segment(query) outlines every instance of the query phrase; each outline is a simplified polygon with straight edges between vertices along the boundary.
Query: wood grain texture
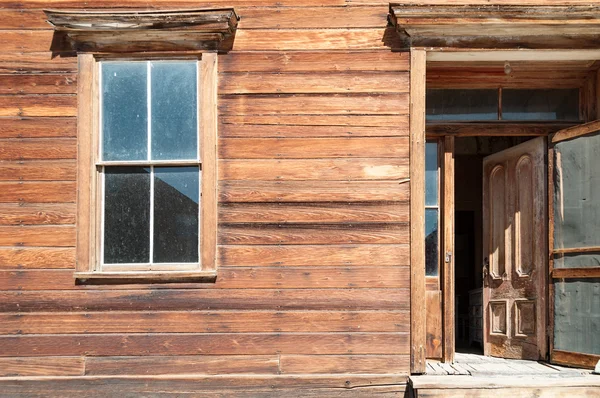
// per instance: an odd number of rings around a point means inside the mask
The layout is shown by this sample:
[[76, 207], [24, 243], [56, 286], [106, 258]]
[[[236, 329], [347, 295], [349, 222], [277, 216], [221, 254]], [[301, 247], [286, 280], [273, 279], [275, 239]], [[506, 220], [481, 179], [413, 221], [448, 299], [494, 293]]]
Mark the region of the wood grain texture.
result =
[[424, 217], [425, 193], [425, 99], [426, 53], [421, 50], [412, 50], [411, 54], [410, 101], [410, 173], [411, 183], [410, 200], [411, 236], [410, 253], [411, 275], [411, 373], [425, 373], [426, 327], [425, 313], [421, 308], [426, 301], [425, 292], [425, 236], [424, 229], [425, 221]]
[[5, 204], [0, 204], [0, 225], [52, 225], [75, 224], [75, 204], [25, 204], [7, 203]]
[[[68, 160], [62, 160], [60, 161], [6, 161], [0, 163], [0, 181], [74, 181], [76, 177], [76, 166], [74, 161]], [[21, 156], [18, 151], [16, 156]]]
[[0, 182], [0, 203], [58, 203], [75, 202], [76, 186], [75, 182]]
[[409, 249], [407, 245], [374, 245], [296, 245], [274, 246], [243, 246], [237, 245], [221, 246], [217, 249], [221, 265], [240, 266], [299, 266], [314, 265], [325, 266], [348, 265], [366, 265], [393, 266], [408, 265]]
[[59, 138], [76, 137], [77, 131], [75, 118], [63, 117], [40, 117], [32, 118], [6, 117], [1, 119], [0, 128], [0, 138]]
[[405, 373], [408, 367], [409, 355], [346, 355], [342, 356], [334, 355], [284, 355], [281, 355], [281, 374], [289, 374], [298, 373], [302, 374], [311, 373], [322, 373], [333, 374], [346, 373], [367, 374], [390, 373], [401, 374]]
[[85, 370], [85, 375], [121, 375], [125, 372], [129, 375], [154, 375], [177, 374], [198, 374], [215, 375], [238, 374], [278, 374], [279, 366], [279, 359], [277, 355], [231, 356], [214, 356], [189, 355], [185, 356], [135, 357], [92, 357], [86, 359]]
[[62, 116], [77, 116], [77, 111], [76, 106], [77, 100], [75, 96], [69, 95], [6, 95], [0, 97], [0, 116]]
[[[383, 224], [335, 225], [320, 224], [316, 225], [290, 224], [276, 224], [253, 226], [239, 224], [237, 225], [221, 225], [219, 229], [219, 244], [226, 245], [323, 245], [350, 244], [408, 244], [408, 229], [406, 225]], [[0, 227], [0, 243], [1, 239], [2, 230]]]
[[0, 246], [15, 246], [19, 247], [23, 246], [44, 247], [75, 247], [75, 226], [0, 226]]
[[344, 397], [368, 398], [375, 394], [382, 398], [390, 398], [404, 395], [408, 376], [389, 374], [364, 375], [340, 374], [336, 375], [256, 375], [252, 377], [226, 376], [188, 376], [182, 375], [158, 377], [154, 376], [139, 376], [135, 377], [119, 376], [91, 376], [75, 378], [51, 379], [41, 379], [27, 378], [20, 380], [9, 379], [2, 382], [1, 386], [6, 395], [56, 398], [68, 395], [73, 391], [84, 391], [89, 396], [122, 395], [139, 396], [158, 391], [185, 391], [186, 393], [211, 397], [231, 395], [251, 395], [258, 398], [272, 398], [284, 395], [310, 397], [314, 398], [329, 395]]
[[234, 95], [220, 96], [219, 107], [219, 112], [235, 115], [296, 114], [301, 115], [312, 114], [385, 114], [383, 115], [408, 114], [407, 94], [357, 94], [353, 95], [347, 94], [315, 95], [297, 94], [275, 95], [238, 96]]
[[408, 158], [408, 139], [404, 137], [382, 137], [354, 138], [348, 137], [344, 138], [300, 138], [296, 139], [288, 138], [284, 139], [276, 138], [228, 138], [219, 140], [219, 156], [223, 159], [258, 159], [281, 158], [311, 159], [322, 158], [343, 158], [347, 157], [368, 158], [372, 157], [385, 158]]
[[[408, 120], [396, 117], [379, 117], [379, 121], [377, 117], [365, 117], [357, 116], [353, 118], [343, 117], [335, 118], [330, 116], [316, 117], [300, 117], [286, 116], [278, 117], [249, 116], [251, 117], [223, 118], [219, 130], [221, 138], [231, 138], [235, 137], [242, 138], [248, 137], [257, 138], [312, 138], [321, 137], [325, 138], [338, 137], [375, 137], [408, 136]], [[381, 124], [393, 124], [392, 119], [396, 119], [397, 124], [393, 127], [385, 126], [361, 126], [360, 123]], [[344, 123], [348, 125], [338, 125], [328, 126], [326, 122], [335, 123]], [[264, 122], [268, 124], [243, 124], [244, 121], [260, 123]], [[310, 123], [319, 124], [322, 125], [310, 125]]]
[[171, 311], [159, 312], [150, 310], [146, 311], [92, 312], [30, 313], [0, 313], [0, 329], [3, 334], [76, 334], [84, 330], [90, 333], [112, 334], [133, 333], [260, 333], [308, 332], [316, 333], [337, 332], [408, 332], [408, 311], [334, 311], [330, 310], [314, 311], [274, 311], [270, 310], [252, 311]]
[[395, 72], [405, 72], [409, 70], [408, 53], [394, 53], [385, 50], [377, 51], [350, 51], [328, 52], [326, 56], [320, 51], [287, 52], [283, 51], [267, 52], [233, 52], [224, 57], [220, 63], [219, 72], [318, 72], [380, 71]]
[[305, 223], [309, 224], [318, 223], [332, 224], [339, 223], [408, 223], [408, 205], [396, 203], [373, 203], [369, 204], [357, 203], [325, 203], [305, 204], [281, 203], [270, 205], [251, 203], [242, 203], [238, 204], [220, 204], [219, 219], [221, 223], [250, 223], [254, 224], [267, 223]]
[[[373, 29], [356, 28], [346, 29], [315, 29], [299, 31], [295, 29], [279, 29], [275, 36], [273, 31], [260, 29], [252, 30], [241, 30], [237, 32], [233, 50], [257, 51], [322, 50], [350, 50], [363, 49], [367, 50], [376, 49], [402, 49], [399, 38], [393, 29], [383, 27]], [[41, 36], [33, 39], [40, 44], [26, 46], [22, 39], [18, 37], [18, 43], [11, 48], [18, 51], [24, 48], [31, 49], [30, 51], [40, 51], [47, 38]], [[6, 35], [0, 33], [1, 37]]]
[[76, 74], [47, 74], [25, 75], [4, 75], [0, 74], [0, 95], [13, 94], [72, 94], [76, 93], [77, 87], [77, 78]]
[[[244, 125], [243, 130], [248, 126], [245, 125], [276, 125], [283, 130], [287, 126], [332, 126], [357, 127], [384, 127], [395, 128], [398, 133], [392, 135], [408, 135], [408, 114], [374, 115], [333, 115], [320, 113], [316, 115], [230, 115], [224, 114], [220, 119], [221, 123], [226, 126], [231, 124]], [[305, 132], [310, 129], [304, 128]]]
[[43, 268], [50, 269], [59, 268], [63, 269], [65, 268], [70, 269], [74, 267], [75, 261], [75, 251], [71, 248], [0, 248], [0, 269], [30, 269]]
[[[112, 290], [161, 289], [167, 290], [175, 287], [179, 289], [242, 289], [250, 287], [254, 289], [299, 289], [306, 288], [310, 289], [367, 288], [408, 288], [408, 266], [388, 267], [375, 266], [285, 267], [220, 267], [215, 284], [189, 283], [178, 283], [177, 285], [125, 284], [110, 286]], [[101, 290], [108, 287], [102, 284], [94, 285], [79, 285], [75, 283], [72, 271], [51, 269], [45, 270], [25, 270], [16, 268], [0, 272], [0, 290], [39, 290], [50, 291], [73, 290]]]
[[368, 334], [363, 333], [299, 334], [165, 334], [85, 335], [9, 336], [0, 336], [0, 356], [48, 356], [63, 355], [67, 356], [84, 355], [92, 356], [167, 355], [273, 355], [281, 353], [298, 354], [317, 354], [326, 350], [332, 354], [387, 354], [392, 350], [400, 354], [407, 354], [403, 347], [408, 335], [401, 333], [390, 333]]
[[195, 290], [174, 288], [155, 290], [148, 289], [134, 290], [87, 290], [54, 292], [50, 295], [43, 291], [26, 291], [22, 292], [8, 291], [0, 292], [0, 312], [27, 312], [50, 311], [56, 312], [73, 311], [109, 311], [115, 308], [131, 310], [172, 311], [193, 310], [342, 310], [350, 311], [369, 310], [408, 310], [408, 288], [384, 289], [377, 288], [367, 289], [204, 289]]
[[0, 358], [0, 377], [9, 377], [48, 376], [79, 376], [84, 374], [84, 357], [72, 357], [58, 356], [56, 357], [28, 357]]
[[[401, 180], [407, 178], [409, 174], [408, 167], [408, 158], [366, 159], [361, 158], [345, 159], [335, 158], [337, 159], [288, 159], [284, 160], [274, 159], [247, 159], [223, 160], [219, 161], [219, 180], [248, 180], [265, 181], [274, 180], [278, 181], [301, 180], [331, 181], [392, 180]], [[0, 180], [2, 177], [2, 166], [0, 166]]]
[[77, 143], [75, 139], [70, 138], [60, 139], [39, 139], [30, 138], [26, 139], [14, 139], [0, 140], [0, 160], [44, 160], [67, 159], [76, 159], [76, 147]]
[[77, 61], [75, 57], [54, 57], [48, 48], [38, 52], [3, 52], [0, 55], [0, 73], [26, 73], [49, 72], [57, 73], [61, 72], [68, 73], [77, 71]]
[[[409, 198], [409, 185], [405, 179], [398, 181], [350, 181], [327, 181], [323, 182], [311, 181], [296, 181], [292, 182], [284, 181], [221, 181], [219, 188], [219, 200], [226, 203], [237, 202], [351, 202], [389, 201], [407, 202]], [[0, 202], [3, 196], [0, 192]]]
[[407, 73], [371, 73], [343, 72], [325, 73], [312, 72], [308, 73], [224, 73], [220, 75], [219, 94], [267, 94], [302, 93], [306, 94], [321, 93], [407, 93], [409, 84]]

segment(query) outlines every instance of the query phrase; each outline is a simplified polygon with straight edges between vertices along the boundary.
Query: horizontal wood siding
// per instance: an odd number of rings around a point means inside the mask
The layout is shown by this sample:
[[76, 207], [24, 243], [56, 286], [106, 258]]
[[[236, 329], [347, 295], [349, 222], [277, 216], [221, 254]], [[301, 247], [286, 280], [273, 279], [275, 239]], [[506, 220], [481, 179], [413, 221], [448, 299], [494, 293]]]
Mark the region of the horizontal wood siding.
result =
[[[320, 389], [376, 384], [400, 384], [389, 391], [391, 397], [402, 391], [409, 369], [409, 144], [408, 131], [409, 55], [398, 51], [398, 36], [387, 27], [388, 3], [380, 1], [318, 0], [239, 0], [204, 3], [190, 0], [99, 1], [92, 3], [73, 0], [19, 2], [0, 0], [0, 221], [0, 377], [35, 376], [85, 377], [71, 388], [92, 389], [88, 377], [124, 376], [147, 377], [159, 384], [159, 377], [193, 374], [201, 383], [177, 379], [186, 388], [218, 391], [238, 388], [291, 387], [308, 384]], [[219, 57], [218, 218], [218, 274], [216, 283], [76, 285], [73, 278], [76, 242], [77, 58], [49, 52], [53, 34], [41, 8], [125, 7], [173, 8], [234, 6], [241, 17], [233, 51]], [[35, 387], [59, 396], [66, 383]], [[122, 379], [123, 392], [140, 393], [139, 384]], [[222, 382], [204, 379], [216, 375], [228, 375]]]

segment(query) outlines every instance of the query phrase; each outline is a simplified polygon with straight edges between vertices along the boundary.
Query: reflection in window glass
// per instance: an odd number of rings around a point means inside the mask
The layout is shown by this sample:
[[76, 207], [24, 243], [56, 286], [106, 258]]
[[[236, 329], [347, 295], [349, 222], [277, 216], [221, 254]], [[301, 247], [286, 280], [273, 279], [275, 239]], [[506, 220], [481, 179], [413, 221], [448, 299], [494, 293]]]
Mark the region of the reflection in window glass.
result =
[[438, 146], [437, 142], [427, 142], [426, 145], [426, 201], [425, 199], [426, 206], [437, 206], [438, 202]]
[[199, 183], [199, 167], [155, 167], [154, 172], [154, 245], [153, 261], [157, 263], [181, 263], [198, 262]]
[[104, 203], [104, 263], [109, 264], [138, 263], [148, 263], [150, 254], [149, 242], [150, 226], [150, 169], [141, 167], [107, 167], [105, 172]]
[[197, 159], [197, 115], [196, 94], [197, 90], [196, 77], [197, 66], [195, 62], [185, 61], [181, 62], [151, 62], [151, 94], [152, 102], [151, 106], [152, 154], [152, 159]]
[[[576, 139], [559, 142], [554, 147], [554, 232], [554, 249], [600, 247], [600, 234], [597, 229], [600, 224], [600, 132], [592, 135], [583, 136]], [[600, 262], [600, 253], [592, 252], [555, 256], [555, 268], [590, 267], [597, 266]]]
[[425, 215], [426, 233], [426, 240], [425, 244], [426, 252], [426, 276], [438, 276], [438, 264], [439, 260], [438, 249], [438, 209], [426, 209]]
[[559, 350], [589, 354], [600, 355], [600, 278], [587, 278], [585, 279], [569, 279], [557, 280], [554, 284], [554, 349]]
[[147, 67], [145, 62], [102, 62], [102, 85], [101, 95], [102, 107], [102, 158], [109, 161], [120, 160], [143, 160], [147, 158]]
[[502, 120], [508, 120], [529, 121], [540, 120], [579, 120], [579, 89], [502, 89]]
[[427, 121], [481, 121], [498, 120], [498, 89], [428, 89], [426, 92], [426, 117]]

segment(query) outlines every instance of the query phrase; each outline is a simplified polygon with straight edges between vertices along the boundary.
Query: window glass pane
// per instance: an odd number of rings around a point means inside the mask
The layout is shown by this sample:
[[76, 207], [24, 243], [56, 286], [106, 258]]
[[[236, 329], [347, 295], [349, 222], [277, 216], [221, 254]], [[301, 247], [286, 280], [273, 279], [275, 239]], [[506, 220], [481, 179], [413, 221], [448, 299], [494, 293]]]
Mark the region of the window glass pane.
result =
[[200, 175], [198, 167], [155, 167], [154, 172], [154, 262], [161, 263], [167, 262], [172, 263], [177, 262], [181, 263], [198, 262], [199, 196], [199, 180]]
[[145, 62], [102, 62], [102, 160], [147, 160], [147, 67]]
[[438, 264], [439, 260], [438, 249], [438, 209], [426, 209], [425, 217], [426, 231], [426, 276], [438, 276]]
[[105, 171], [104, 216], [104, 264], [129, 263], [149, 263], [150, 197], [150, 169], [141, 167], [107, 167]]
[[554, 331], [554, 349], [572, 352], [600, 355], [600, 278], [590, 278], [586, 279], [574, 279], [556, 280], [554, 284], [555, 290], [554, 302], [555, 306], [554, 320], [555, 324]]
[[579, 120], [579, 89], [502, 89], [502, 120]]
[[[554, 249], [571, 248], [600, 247], [600, 235], [598, 228], [600, 224], [600, 133], [593, 134], [557, 143], [554, 148], [554, 243]], [[555, 257], [555, 268], [572, 267], [597, 266], [600, 256], [596, 253], [572, 255]]]
[[197, 94], [196, 74], [197, 66], [196, 62], [151, 62], [151, 90], [152, 158], [161, 160], [170, 159], [197, 159]]
[[436, 206], [438, 203], [438, 146], [437, 142], [426, 142], [426, 197], [425, 202], [427, 206]]
[[467, 121], [498, 120], [498, 91], [495, 89], [430, 89], [426, 91], [426, 119], [429, 121]]

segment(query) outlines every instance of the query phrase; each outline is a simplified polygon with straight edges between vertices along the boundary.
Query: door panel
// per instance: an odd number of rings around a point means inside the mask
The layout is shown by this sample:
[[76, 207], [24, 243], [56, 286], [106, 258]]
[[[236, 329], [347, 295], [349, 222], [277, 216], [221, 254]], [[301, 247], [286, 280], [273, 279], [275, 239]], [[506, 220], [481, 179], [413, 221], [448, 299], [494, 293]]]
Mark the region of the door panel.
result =
[[546, 271], [547, 267], [546, 200], [546, 167], [545, 163], [546, 137], [540, 137], [484, 158], [483, 174], [484, 260], [484, 351], [486, 355], [508, 358], [537, 360], [545, 357], [546, 351]]
[[550, 317], [551, 336], [550, 359], [554, 363], [593, 368], [600, 359], [600, 275], [600, 235], [597, 230], [600, 223], [600, 120], [556, 132], [551, 139], [552, 144], [549, 150], [549, 175], [551, 222], [549, 226], [549, 238], [552, 255], [550, 259]]

